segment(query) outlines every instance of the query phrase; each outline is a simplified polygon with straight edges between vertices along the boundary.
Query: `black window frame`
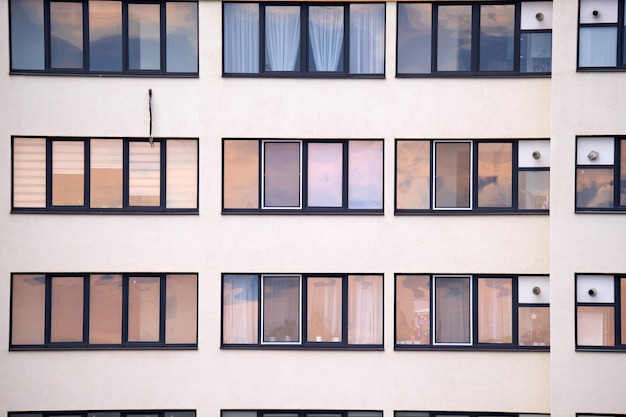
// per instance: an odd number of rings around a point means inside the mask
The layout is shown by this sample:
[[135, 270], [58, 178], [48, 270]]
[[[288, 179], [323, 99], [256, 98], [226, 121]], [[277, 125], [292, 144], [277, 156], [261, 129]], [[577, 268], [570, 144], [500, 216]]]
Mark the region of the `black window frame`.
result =
[[[55, 350], [109, 350], [113, 349], [130, 350], [172, 349], [179, 350], [195, 350], [198, 346], [198, 321], [199, 307], [196, 308], [196, 343], [166, 343], [166, 332], [167, 276], [196, 275], [196, 303], [198, 307], [198, 288], [199, 282], [197, 273], [188, 272], [164, 273], [21, 273], [11, 273], [10, 317], [9, 334], [9, 351]], [[89, 309], [90, 279], [92, 275], [122, 275], [122, 309], [121, 344], [89, 344]], [[45, 293], [44, 309], [45, 313], [44, 326], [44, 344], [13, 344], [12, 340], [13, 326], [13, 288], [14, 276], [34, 275], [44, 277]], [[83, 342], [54, 342], [50, 341], [51, 333], [51, 314], [52, 278], [63, 278], [83, 278]], [[160, 292], [159, 329], [159, 341], [155, 342], [135, 341], [128, 341], [129, 299], [129, 292], [128, 287], [130, 278], [159, 278]]]
[[[405, 351], [422, 351], [426, 350], [435, 351], [457, 350], [466, 351], [486, 350], [493, 351], [550, 351], [550, 345], [523, 345], [519, 343], [519, 307], [527, 307], [550, 308], [550, 303], [528, 303], [519, 301], [519, 278], [530, 277], [549, 277], [544, 274], [450, 274], [426, 273], [394, 273], [394, 350]], [[470, 282], [469, 287], [470, 337], [470, 343], [435, 342], [434, 330], [436, 325], [435, 302], [435, 282], [436, 278], [469, 278]], [[512, 279], [512, 339], [511, 343], [493, 343], [479, 342], [478, 309], [478, 279]], [[397, 320], [398, 316], [397, 303], [397, 291], [399, 283], [399, 278], [405, 276], [428, 276], [430, 292], [429, 297], [429, 344], [399, 343], [397, 332]]]
[[[225, 44], [222, 45], [222, 77], [293, 78], [359, 78], [384, 79], [386, 72], [386, 30], [382, 30], [384, 38], [383, 63], [383, 73], [350, 73], [350, 55], [349, 51], [350, 39], [350, 4], [379, 4], [383, 6], [384, 17], [386, 22], [386, 2], [336, 2], [330, 3], [290, 1], [281, 0], [276, 2], [268, 1], [245, 1], [245, 3], [259, 5], [259, 68], [258, 72], [226, 72], [225, 67]], [[344, 31], [342, 49], [342, 61], [343, 71], [308, 71], [308, 60], [308, 8], [312, 6], [329, 6], [344, 6]], [[300, 71], [265, 71], [265, 10], [266, 6], [297, 6], [301, 8], [300, 19], [300, 36], [299, 53]], [[222, 5], [222, 22], [225, 22], [224, 15], [224, 3], [231, 3], [238, 4], [242, 1], [224, 1]], [[224, 39], [225, 23], [222, 28], [222, 39]]]
[[[182, 2], [195, 4], [198, 11], [198, 0], [150, 0], [146, 3], [135, 0], [113, 0], [122, 4], [122, 71], [116, 71], [90, 70], [89, 41], [89, 0], [42, 0], [44, 4], [43, 26], [44, 36], [44, 70], [14, 68], [12, 55], [10, 51], [10, 74], [41, 74], [52, 75], [56, 74], [71, 75], [123, 76], [153, 77], [157, 76], [174, 77], [186, 77], [197, 78], [199, 74], [199, 35], [196, 44], [196, 71], [184, 72], [167, 71], [166, 65], [167, 61], [166, 10], [167, 3], [173, 3]], [[83, 25], [83, 67], [79, 69], [67, 68], [51, 68], [51, 44], [50, 3], [56, 1], [78, 3], [82, 5]], [[128, 4], [154, 4], [160, 6], [160, 70], [145, 70], [129, 68], [129, 58], [128, 53], [129, 37]], [[11, 51], [13, 47], [11, 27], [11, 16], [10, 7], [13, 0], [9, 0], [9, 50]], [[199, 14], [196, 23], [196, 32], [199, 34]]]
[[[550, 209], [519, 209], [519, 172], [550, 172], [550, 167], [522, 167], [519, 163], [519, 143], [526, 141], [550, 141], [544, 137], [534, 139], [395, 139], [394, 144], [394, 160], [395, 164], [394, 173], [394, 215], [442, 214], [459, 214], [463, 215], [474, 214], [549, 214]], [[437, 143], [470, 143], [470, 162], [471, 166], [470, 177], [469, 208], [435, 208], [435, 148]], [[480, 144], [493, 144], [495, 143], [510, 143], [512, 147], [512, 178], [511, 207], [478, 207], [478, 168], [479, 164], [478, 155]], [[429, 142], [430, 151], [429, 184], [429, 209], [398, 209], [398, 142]], [[537, 156], [541, 158], [540, 151]]]
[[[626, 274], [594, 273], [575, 273], [575, 301], [574, 305], [575, 325], [575, 349], [578, 351], [605, 351], [626, 352], [626, 343], [623, 342], [621, 308], [623, 300], [621, 296], [621, 280], [626, 278]], [[578, 324], [579, 320], [578, 313], [578, 307], [612, 307], [614, 314], [613, 320], [614, 330], [613, 336], [614, 338], [614, 345], [610, 346], [596, 345], [583, 345], [578, 343]], [[590, 276], [612, 277], [613, 281], [612, 289], [613, 291], [613, 302], [586, 302], [578, 300], [579, 284], [579, 277]], [[590, 291], [589, 296], [595, 296], [598, 292], [595, 288], [591, 288], [587, 291], [595, 290], [596, 294], [592, 295]]]
[[250, 417], [263, 417], [270, 416], [275, 417], [282, 414], [288, 417], [308, 417], [312, 416], [319, 417], [325, 416], [332, 417], [383, 417], [383, 410], [299, 410], [277, 409], [264, 409], [260, 410], [238, 409], [220, 409], [220, 417], [227, 417], [232, 413], [243, 413], [250, 414]]
[[[428, 4], [432, 5], [431, 18], [431, 68], [429, 73], [398, 72], [399, 46], [396, 41], [396, 78], [463, 77], [509, 77], [542, 78], [551, 77], [551, 70], [546, 72], [521, 72], [521, 38], [522, 34], [541, 33], [547, 33], [552, 34], [552, 29], [521, 29], [521, 4], [540, 0], [502, 0], [498, 1], [463, 1], [459, 2], [447, 1], [440, 2], [436, 1], [424, 2], [405, 2], [407, 3]], [[492, 71], [480, 70], [480, 8], [484, 5], [515, 5], [515, 11], [513, 65], [513, 70]], [[437, 23], [438, 10], [440, 6], [472, 6], [471, 53], [471, 68], [467, 71], [437, 71], [437, 34], [438, 30]], [[400, 13], [398, 12], [396, 18], [396, 40], [398, 39], [400, 27], [399, 23]], [[397, 2], [398, 6], [405, 3]]]
[[[574, 205], [576, 213], [626, 213], [626, 204], [622, 205], [620, 196], [622, 187], [626, 191], [626, 184], [621, 184], [621, 152], [626, 150], [621, 148], [626, 148], [626, 136], [615, 135], [613, 136], [576, 136], [576, 153], [575, 170]], [[578, 185], [579, 184], [578, 171], [583, 169], [592, 170], [611, 169], [613, 172], [613, 201], [611, 207], [589, 207], [579, 206]], [[578, 162], [579, 146], [579, 139], [592, 139], [594, 138], [603, 139], [613, 139], [613, 164], [582, 164]]]
[[[583, 0], [578, 0], [578, 19], [577, 42], [577, 54], [576, 63], [578, 72], [603, 72], [626, 71], [626, 41], [625, 36], [626, 30], [625, 26], [626, 22], [625, 12], [626, 12], [625, 0], [617, 0], [617, 22], [611, 23], [581, 23], [582, 13], [581, 4]], [[617, 49], [616, 54], [616, 66], [580, 66], [581, 35], [581, 28], [599, 28], [603, 27], [608, 28], [616, 27], [616, 45]]]
[[[384, 197], [385, 187], [384, 176], [385, 152], [383, 139], [268, 139], [255, 139], [223, 138], [222, 146], [222, 214], [357, 214], [384, 214], [385, 201]], [[265, 206], [263, 193], [264, 189], [264, 159], [263, 147], [265, 143], [291, 143], [300, 143], [300, 193], [299, 197], [300, 203], [299, 207], [290, 208]], [[308, 206], [307, 191], [308, 167], [307, 163], [308, 147], [309, 143], [341, 143], [343, 147], [342, 178], [342, 207], [322, 207]], [[226, 141], [258, 141], [258, 208], [225, 208], [225, 151]], [[380, 142], [382, 146], [381, 153], [381, 208], [349, 208], [348, 204], [349, 186], [349, 142], [364, 142], [366, 141]]]
[[[272, 349], [321, 350], [384, 350], [384, 273], [258, 273], [221, 273], [221, 281], [220, 349]], [[300, 322], [299, 331], [301, 341], [263, 341], [263, 277], [299, 277], [300, 293], [299, 305], [300, 309], [299, 316]], [[225, 306], [224, 301], [225, 293], [224, 288], [225, 278], [233, 275], [256, 276], [258, 292], [258, 320], [257, 327], [258, 341], [254, 343], [224, 343], [224, 316]], [[341, 341], [334, 342], [316, 341], [307, 341], [307, 278], [337, 278], [342, 280], [342, 297], [341, 301], [342, 315], [342, 336]], [[381, 344], [350, 344], [348, 338], [349, 312], [349, 276], [372, 276], [380, 276], [382, 286], [381, 291], [381, 305], [383, 309], [381, 313]]]
[[159, 410], [151, 409], [149, 410], [102, 410], [74, 411], [70, 410], [64, 411], [21, 411], [17, 412], [13, 411], [8, 411], [8, 417], [94, 417], [94, 414], [108, 414], [108, 417], [112, 417], [111, 414], [117, 414], [117, 417], [147, 417], [147, 415], [155, 415], [158, 417], [171, 417], [180, 413], [188, 413], [189, 417], [196, 417], [196, 409], [183, 409]]
[[[199, 214], [199, 170], [200, 142], [198, 138], [153, 138], [153, 143], [158, 143], [160, 147], [159, 151], [160, 177], [160, 202], [158, 206], [130, 206], [129, 201], [129, 147], [131, 142], [138, 142], [149, 143], [149, 138], [113, 137], [60, 137], [30, 136], [12, 135], [11, 140], [11, 213], [61, 213], [84, 214], [180, 214]], [[90, 140], [123, 140], [122, 195], [122, 208], [90, 208]], [[14, 202], [15, 177], [14, 144], [15, 139], [45, 139], [46, 143], [46, 208], [30, 207], [15, 207]], [[52, 144], [57, 141], [84, 142], [84, 197], [82, 206], [53, 206], [52, 201]], [[193, 141], [197, 143], [196, 159], [198, 163], [196, 175], [196, 208], [166, 208], [167, 190], [166, 182], [167, 164], [167, 144], [169, 140], [178, 140]]]
[[394, 410], [394, 417], [448, 417], [446, 416], [455, 417], [525, 417], [542, 416], [549, 417], [551, 414], [537, 413], [521, 413], [499, 412], [473, 412], [459, 411], [455, 412], [451, 411], [420, 411], [398, 410]]

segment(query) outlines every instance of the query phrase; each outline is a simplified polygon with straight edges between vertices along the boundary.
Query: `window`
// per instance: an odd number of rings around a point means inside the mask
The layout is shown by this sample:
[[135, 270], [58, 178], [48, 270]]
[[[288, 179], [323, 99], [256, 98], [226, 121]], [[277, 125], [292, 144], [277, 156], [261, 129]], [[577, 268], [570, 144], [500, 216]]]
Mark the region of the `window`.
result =
[[171, 411], [149, 410], [116, 411], [108, 410], [99, 410], [97, 411], [67, 411], [59, 412], [55, 411], [37, 412], [8, 412], [8, 417], [196, 417], [196, 410], [175, 410]]
[[578, 137], [576, 155], [576, 210], [580, 212], [591, 211], [595, 212], [608, 211], [626, 211], [626, 137]]
[[549, 75], [551, 71], [552, 39], [552, 1], [511, 1], [496, 3], [435, 3], [398, 3], [397, 46], [397, 76], [449, 75], [462, 76], [481, 75], [485, 76], [510, 75]]
[[394, 417], [540, 417], [542, 416], [549, 417], [549, 414], [528, 414], [506, 413], [497, 412], [499, 413], [488, 413], [482, 412], [478, 413], [472, 412], [435, 412], [413, 411], [394, 411]]
[[617, 275], [589, 274], [577, 274], [576, 279], [576, 348], [589, 349], [626, 350], [626, 276]]
[[12, 274], [11, 299], [11, 349], [88, 349], [174, 347], [197, 347], [197, 274]]
[[624, 35], [625, 15], [624, 0], [580, 0], [578, 46], [578, 70], [608, 69], [626, 69], [626, 63]]
[[548, 140], [520, 140], [516, 141], [482, 140], [396, 140], [396, 213], [471, 212], [504, 213], [545, 212], [549, 210], [549, 173], [550, 149]]
[[385, 37], [385, 3], [351, 4], [319, 4], [313, 5], [298, 3], [227, 3], [223, 3], [223, 71], [225, 76], [238, 74], [291, 77], [316, 76], [384, 76]]
[[223, 274], [222, 281], [223, 308], [222, 313], [222, 347], [234, 346], [318, 348], [383, 347], [383, 275], [377, 274]]
[[362, 212], [383, 213], [383, 140], [268, 140], [224, 139], [223, 144], [223, 212], [261, 212], [265, 211], [300, 212]]
[[547, 349], [550, 343], [549, 278], [545, 276], [526, 276], [397, 274], [395, 283], [396, 297], [396, 348], [445, 348], [456, 347], [497, 349], [522, 348]]
[[198, 212], [198, 139], [155, 139], [152, 145], [145, 139], [99, 138], [86, 139], [80, 138], [46, 138], [14, 137], [12, 142], [13, 162], [13, 212], [67, 211], [104, 213], [109, 212]]
[[261, 411], [251, 410], [221, 410], [221, 417], [383, 417], [383, 411], [337, 411], [333, 410], [313, 411], [276, 410], [272, 411], [265, 410]]
[[141, 3], [124, 0], [10, 0], [11, 71], [17, 72], [123, 74], [155, 74], [194, 75], [198, 73], [198, 5], [196, 1], [156, 1], [149, 3]]

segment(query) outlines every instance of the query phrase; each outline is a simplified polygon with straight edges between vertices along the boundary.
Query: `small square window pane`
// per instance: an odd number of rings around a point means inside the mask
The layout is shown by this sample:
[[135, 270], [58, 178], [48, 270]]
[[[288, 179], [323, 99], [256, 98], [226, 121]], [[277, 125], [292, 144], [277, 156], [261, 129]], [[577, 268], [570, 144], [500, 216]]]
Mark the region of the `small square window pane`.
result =
[[223, 344], [258, 344], [259, 304], [259, 281], [257, 275], [225, 275], [223, 279]]
[[343, 330], [342, 323], [342, 278], [308, 277], [307, 282], [307, 342], [341, 342]]
[[407, 141], [401, 140], [396, 142], [396, 209], [430, 209], [430, 141]]
[[348, 275], [348, 344], [383, 344], [383, 279], [382, 275]]
[[480, 5], [480, 60], [479, 69], [482, 71], [512, 71], [514, 67], [514, 43], [515, 21], [515, 5]]
[[90, 65], [89, 69], [92, 71], [108, 71], [121, 72], [123, 69], [122, 54], [123, 49], [122, 30], [122, 3], [118, 1], [89, 0], [89, 55]]
[[396, 278], [396, 343], [401, 345], [412, 344], [430, 344], [430, 276], [426, 275], [398, 275]]
[[310, 207], [342, 207], [343, 203], [343, 143], [309, 143], [307, 147], [307, 205]]
[[89, 344], [120, 344], [122, 340], [122, 275], [90, 275], [89, 328]]
[[264, 145], [264, 207], [272, 207], [299, 208], [301, 204], [300, 196], [301, 180], [301, 146], [300, 142], [265, 142]]
[[549, 210], [550, 206], [550, 171], [519, 171], [518, 176], [518, 208], [521, 210]]
[[14, 275], [12, 279], [11, 310], [11, 344], [16, 345], [40, 345], [44, 343], [45, 327], [45, 277], [40, 275]]
[[196, 209], [198, 206], [198, 140], [167, 140], [166, 186], [166, 208], [181, 208]]
[[615, 346], [615, 325], [614, 308], [609, 306], [578, 306], [577, 311], [577, 344], [581, 346]]
[[385, 36], [385, 4], [349, 4], [350, 25], [349, 50], [350, 73], [355, 74], [382, 74], [384, 70]]
[[11, 40], [11, 68], [15, 70], [45, 70], [44, 21], [44, 4], [43, 0], [11, 0], [10, 4]]
[[50, 64], [52, 68], [75, 69], [81, 69], [84, 67], [83, 60], [83, 4], [78, 2], [72, 2], [50, 1]]
[[13, 142], [13, 207], [38, 208], [46, 208], [46, 139], [40, 138], [15, 138]]
[[265, 25], [265, 71], [295, 71], [300, 70], [300, 6], [267, 6], [265, 9], [265, 16], [266, 20]]
[[51, 285], [51, 295], [50, 342], [83, 342], [83, 317], [84, 295], [84, 277], [53, 277]]
[[348, 144], [348, 207], [352, 209], [383, 209], [383, 142], [379, 140], [365, 141], [367, 140], [351, 140]]
[[[613, 165], [615, 160], [615, 137], [578, 137], [576, 145], [576, 160], [578, 165]], [[589, 155], [593, 155], [593, 159], [590, 159]]]
[[184, 72], [193, 73], [198, 71], [198, 6], [197, 2], [176, 2], [168, 1], [166, 4], [166, 72]]
[[612, 208], [614, 205], [614, 173], [613, 169], [578, 168], [576, 171], [576, 208]]
[[128, 342], [156, 342], [160, 341], [160, 277], [129, 277], [128, 308]]
[[550, 312], [549, 307], [519, 307], [518, 312], [518, 342], [520, 346], [550, 346]]
[[166, 301], [165, 324], [165, 344], [195, 344], [197, 340], [197, 275], [193, 274], [186, 275], [166, 275]]
[[263, 342], [300, 342], [300, 276], [264, 276], [263, 281]]
[[472, 5], [456, 5], [452, 6], [438, 6], [438, 13], [437, 52], [437, 71], [467, 71], [471, 70], [471, 57], [472, 53], [471, 49], [472, 37]]
[[224, 140], [224, 192], [224, 209], [250, 209], [259, 208], [259, 143], [255, 140]]
[[471, 310], [470, 287], [471, 281], [470, 277], [435, 277], [435, 342], [444, 344], [448, 343], [453, 344], [467, 344], [471, 343]]
[[520, 72], [525, 73], [544, 72], [551, 72], [552, 54], [552, 33], [526, 33], [522, 32], [520, 36]]
[[471, 179], [471, 143], [446, 143], [440, 142], [435, 144], [435, 208], [471, 208], [470, 201]]
[[113, 140], [107, 139], [92, 139], [90, 142], [90, 208], [119, 208], [123, 207], [123, 141], [117, 139]]
[[615, 279], [613, 275], [578, 275], [576, 278], [576, 300], [580, 303], [614, 303], [615, 299]]
[[617, 27], [581, 27], [579, 34], [579, 67], [615, 67], [617, 58]]
[[330, 72], [343, 71], [343, 66], [344, 6], [324, 6], [310, 6], [308, 10], [309, 14], [308, 31], [309, 35], [309, 66], [308, 70], [314, 72]]
[[52, 146], [52, 206], [84, 206], [84, 141], [53, 141]]
[[432, 5], [429, 3], [398, 3], [398, 33], [397, 72], [401, 74], [431, 73], [432, 16]]
[[478, 207], [500, 207], [502, 208], [512, 207], [512, 143], [478, 143]]
[[259, 3], [224, 3], [223, 7], [224, 19], [224, 72], [229, 73], [259, 73]]
[[129, 206], [160, 206], [160, 191], [161, 187], [160, 174], [160, 142], [154, 142], [152, 147], [147, 141], [143, 142], [138, 142], [134, 141], [129, 143]]
[[160, 33], [160, 4], [142, 4], [130, 3], [128, 6], [128, 61], [129, 69], [134, 70], [158, 70], [161, 68], [160, 57], [161, 46]]

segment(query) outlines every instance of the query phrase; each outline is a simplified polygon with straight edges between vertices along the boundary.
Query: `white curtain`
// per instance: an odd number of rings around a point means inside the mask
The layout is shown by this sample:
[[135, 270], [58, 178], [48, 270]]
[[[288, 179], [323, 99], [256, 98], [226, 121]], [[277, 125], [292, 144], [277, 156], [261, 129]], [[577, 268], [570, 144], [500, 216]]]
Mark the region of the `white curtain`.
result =
[[309, 8], [309, 32], [310, 40], [316, 71], [337, 71], [339, 66], [339, 60], [341, 55], [343, 42], [343, 7], [331, 6], [315, 6]]
[[381, 275], [350, 275], [348, 283], [348, 344], [382, 344], [383, 331], [382, 333], [383, 319], [382, 296], [383, 280]]
[[259, 4], [237, 3], [224, 3], [224, 71], [228, 73], [257, 73], [259, 69]]
[[226, 344], [254, 344], [258, 343], [258, 301], [259, 295], [257, 275], [225, 275], [223, 285], [223, 342]]
[[352, 4], [350, 7], [350, 73], [358, 73], [375, 74], [384, 72], [385, 21], [384, 4]]
[[269, 6], [265, 8], [266, 18], [266, 50], [268, 60], [266, 70], [273, 71], [295, 71], [299, 51], [300, 37], [300, 6], [294, 6], [280, 7], [278, 6]]

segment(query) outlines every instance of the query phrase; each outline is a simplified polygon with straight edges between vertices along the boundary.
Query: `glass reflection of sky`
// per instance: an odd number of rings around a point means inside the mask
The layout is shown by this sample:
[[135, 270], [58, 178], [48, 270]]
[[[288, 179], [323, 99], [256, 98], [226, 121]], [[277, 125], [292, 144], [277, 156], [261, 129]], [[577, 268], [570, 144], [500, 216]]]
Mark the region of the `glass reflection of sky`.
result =
[[343, 144], [339, 143], [308, 143], [308, 150], [307, 176], [308, 180], [308, 206], [313, 207], [341, 207], [343, 199]]

